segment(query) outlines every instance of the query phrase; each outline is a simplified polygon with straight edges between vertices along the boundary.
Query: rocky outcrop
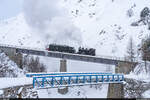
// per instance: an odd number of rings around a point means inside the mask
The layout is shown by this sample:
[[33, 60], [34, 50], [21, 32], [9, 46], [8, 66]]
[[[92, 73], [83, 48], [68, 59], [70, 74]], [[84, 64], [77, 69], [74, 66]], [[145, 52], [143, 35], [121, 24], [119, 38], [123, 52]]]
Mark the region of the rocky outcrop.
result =
[[33, 89], [32, 85], [26, 85], [22, 86], [17, 86], [13, 87], [5, 88], [2, 90], [3, 92], [4, 93], [0, 95], [0, 98], [38, 98], [38, 96], [37, 91]]
[[125, 79], [124, 90], [124, 97], [127, 98], [143, 98], [142, 94], [146, 91], [150, 89], [150, 83], [148, 82], [141, 81], [133, 79], [129, 79], [127, 78]]

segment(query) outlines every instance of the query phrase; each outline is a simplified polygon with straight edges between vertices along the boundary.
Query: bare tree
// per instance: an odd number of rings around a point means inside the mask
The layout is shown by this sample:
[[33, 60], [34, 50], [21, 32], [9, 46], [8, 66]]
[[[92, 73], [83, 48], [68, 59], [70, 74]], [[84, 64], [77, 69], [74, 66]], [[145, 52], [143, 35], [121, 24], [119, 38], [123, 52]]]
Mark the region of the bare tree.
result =
[[31, 58], [27, 57], [24, 57], [23, 64], [24, 68], [29, 72], [42, 72], [46, 71], [46, 68], [44, 64], [40, 63], [39, 57], [34, 58], [33, 55]]

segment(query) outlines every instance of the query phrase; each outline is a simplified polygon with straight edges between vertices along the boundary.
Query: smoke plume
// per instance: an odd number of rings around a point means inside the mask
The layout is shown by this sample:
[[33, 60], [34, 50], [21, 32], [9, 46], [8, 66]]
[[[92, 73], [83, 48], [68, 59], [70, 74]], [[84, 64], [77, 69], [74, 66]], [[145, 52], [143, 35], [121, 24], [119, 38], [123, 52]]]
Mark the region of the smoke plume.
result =
[[72, 43], [76, 43], [79, 44], [82, 42], [81, 33], [79, 29], [75, 26], [74, 25], [67, 13], [67, 11], [62, 5], [63, 2], [60, 0], [24, 0], [24, 13], [26, 20], [29, 25], [34, 31], [35, 29], [38, 34], [38, 35], [43, 36], [45, 40], [49, 41], [47, 42], [63, 44], [68, 44], [72, 45]]

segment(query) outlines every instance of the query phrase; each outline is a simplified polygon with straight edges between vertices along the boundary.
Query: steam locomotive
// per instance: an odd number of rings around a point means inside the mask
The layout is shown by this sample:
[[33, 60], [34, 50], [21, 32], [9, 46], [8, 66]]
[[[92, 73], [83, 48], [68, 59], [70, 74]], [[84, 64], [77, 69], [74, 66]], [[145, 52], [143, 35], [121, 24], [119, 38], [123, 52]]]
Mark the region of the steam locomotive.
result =
[[47, 49], [45, 50], [52, 51], [64, 52], [69, 53], [79, 54], [88, 55], [95, 56], [95, 51], [97, 51], [93, 48], [88, 48], [90, 49], [87, 48], [79, 47], [77, 53], [75, 49], [75, 48], [70, 46], [64, 45], [51, 44], [47, 47], [49, 48], [45, 48]]

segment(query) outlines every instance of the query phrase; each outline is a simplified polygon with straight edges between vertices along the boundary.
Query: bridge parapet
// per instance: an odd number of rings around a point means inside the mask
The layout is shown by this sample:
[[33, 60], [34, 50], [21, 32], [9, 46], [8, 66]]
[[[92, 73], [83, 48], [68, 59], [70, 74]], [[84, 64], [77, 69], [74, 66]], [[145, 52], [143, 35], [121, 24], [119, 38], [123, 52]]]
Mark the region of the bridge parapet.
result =
[[113, 73], [108, 73], [94, 72], [53, 72], [51, 73], [28, 73], [27, 72], [26, 77], [34, 77], [38, 76], [36, 77], [41, 76], [45, 76], [58, 75], [100, 75], [104, 74], [107, 75], [108, 74], [109, 75]]

